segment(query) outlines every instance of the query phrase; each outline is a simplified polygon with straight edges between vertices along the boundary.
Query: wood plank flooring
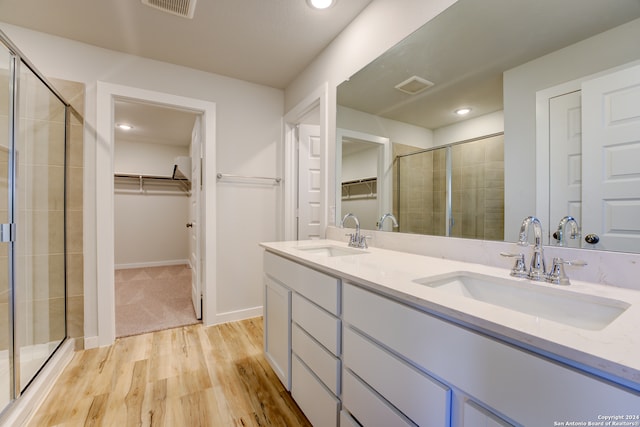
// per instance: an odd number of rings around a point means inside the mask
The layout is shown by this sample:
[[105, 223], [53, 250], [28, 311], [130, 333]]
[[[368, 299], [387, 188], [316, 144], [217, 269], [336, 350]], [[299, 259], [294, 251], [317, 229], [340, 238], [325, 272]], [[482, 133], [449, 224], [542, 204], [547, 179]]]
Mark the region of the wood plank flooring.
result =
[[273, 372], [262, 353], [263, 332], [262, 317], [248, 320], [209, 327], [199, 324], [118, 339], [109, 347], [77, 352], [58, 380], [49, 396], [30, 422], [28, 426], [165, 426], [169, 427], [228, 426], [311, 426]]

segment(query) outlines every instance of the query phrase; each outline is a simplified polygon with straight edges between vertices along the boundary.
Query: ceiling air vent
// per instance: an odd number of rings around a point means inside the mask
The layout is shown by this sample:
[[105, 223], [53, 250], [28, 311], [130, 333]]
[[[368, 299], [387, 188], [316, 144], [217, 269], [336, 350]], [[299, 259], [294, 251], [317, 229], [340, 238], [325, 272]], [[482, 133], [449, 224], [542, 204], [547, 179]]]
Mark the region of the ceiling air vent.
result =
[[141, 0], [143, 4], [144, 4], [163, 11], [172, 14], [187, 18], [192, 19], [194, 15], [196, 0]]
[[415, 95], [433, 86], [435, 84], [418, 76], [413, 76], [395, 86], [396, 89], [411, 95]]

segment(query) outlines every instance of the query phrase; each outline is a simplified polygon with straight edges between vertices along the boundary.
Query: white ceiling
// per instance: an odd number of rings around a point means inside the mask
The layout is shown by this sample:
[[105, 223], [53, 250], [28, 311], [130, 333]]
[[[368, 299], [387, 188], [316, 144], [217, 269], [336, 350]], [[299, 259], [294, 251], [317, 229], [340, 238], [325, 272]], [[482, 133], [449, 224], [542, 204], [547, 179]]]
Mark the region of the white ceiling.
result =
[[[339, 86], [338, 91], [338, 104], [375, 115], [431, 129], [435, 129], [463, 120], [503, 109], [502, 76], [504, 71], [624, 23], [640, 17], [640, 0], [540, 0], [532, 1], [494, 0], [460, 0], [448, 9]], [[432, 87], [412, 97], [393, 88], [415, 74], [436, 84]], [[452, 114], [455, 109], [464, 106], [473, 107], [472, 115], [461, 118]], [[629, 40], [639, 45], [639, 40]]]
[[122, 140], [187, 147], [191, 144], [191, 134], [197, 113], [168, 108], [164, 106], [117, 100], [114, 107], [114, 121], [116, 125], [121, 123], [133, 126], [131, 130], [123, 130], [117, 127], [115, 129], [115, 135], [116, 143]]
[[140, 0], [0, 0], [0, 21], [109, 49], [201, 70], [276, 88], [284, 89], [372, 0], [338, 0], [334, 7], [320, 11], [311, 9], [304, 0], [197, 0], [194, 19], [189, 19], [173, 15], [142, 4]]
[[[197, 0], [194, 19], [178, 17], [144, 5], [140, 0], [0, 0], [0, 20], [15, 25], [117, 51], [188, 67], [276, 88], [284, 89], [372, 0], [339, 0], [332, 8], [322, 11], [312, 10], [304, 0]], [[116, 122], [129, 122], [135, 129], [126, 133], [116, 129], [116, 137], [142, 141], [182, 145], [189, 144], [194, 114], [138, 103], [118, 102], [115, 109]]]

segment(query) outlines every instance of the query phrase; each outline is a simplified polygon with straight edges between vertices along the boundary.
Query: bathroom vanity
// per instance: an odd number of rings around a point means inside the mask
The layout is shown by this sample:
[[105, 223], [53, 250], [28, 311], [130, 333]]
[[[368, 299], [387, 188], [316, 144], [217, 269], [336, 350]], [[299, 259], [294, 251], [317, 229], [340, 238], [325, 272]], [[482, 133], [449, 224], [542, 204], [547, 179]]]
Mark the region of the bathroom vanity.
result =
[[[607, 421], [628, 422], [620, 425], [640, 425], [640, 339], [636, 331], [640, 320], [640, 291], [575, 281], [568, 288], [509, 277], [509, 270], [376, 248], [360, 250], [334, 240], [263, 243], [265, 282], [265, 354], [271, 366], [314, 426], [330, 426], [510, 426], [606, 425]], [[491, 289], [488, 294], [477, 291]]]

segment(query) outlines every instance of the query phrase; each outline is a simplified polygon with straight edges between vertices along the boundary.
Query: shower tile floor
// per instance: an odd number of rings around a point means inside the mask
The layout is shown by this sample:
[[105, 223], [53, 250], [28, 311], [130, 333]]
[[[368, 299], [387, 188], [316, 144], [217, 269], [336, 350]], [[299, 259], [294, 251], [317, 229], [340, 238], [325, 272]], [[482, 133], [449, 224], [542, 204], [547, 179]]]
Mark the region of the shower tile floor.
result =
[[150, 267], [115, 270], [116, 335], [121, 337], [161, 330], [198, 323], [196, 318], [191, 299], [191, 269], [186, 265]]

